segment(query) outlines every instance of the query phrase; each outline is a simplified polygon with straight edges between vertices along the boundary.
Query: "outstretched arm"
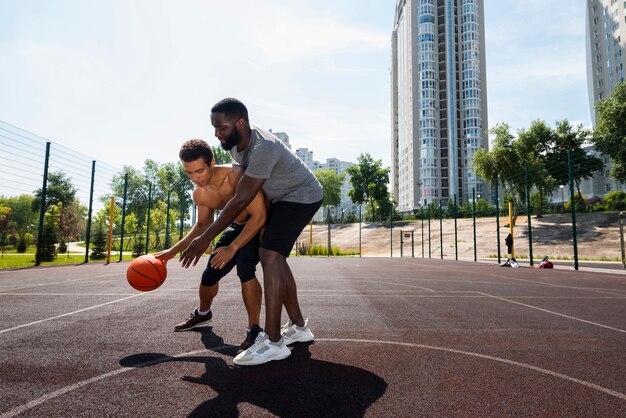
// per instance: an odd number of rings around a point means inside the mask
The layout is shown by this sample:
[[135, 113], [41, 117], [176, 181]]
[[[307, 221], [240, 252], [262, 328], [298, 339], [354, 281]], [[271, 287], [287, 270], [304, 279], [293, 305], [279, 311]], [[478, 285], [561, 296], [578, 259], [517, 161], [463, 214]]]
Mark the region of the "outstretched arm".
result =
[[231, 223], [235, 220], [240, 213], [250, 204], [263, 185], [266, 179], [255, 179], [244, 174], [238, 183], [234, 197], [225, 206], [216, 220], [206, 230], [203, 234], [193, 240], [189, 246], [183, 251], [180, 260], [183, 267], [187, 268], [191, 265], [195, 266], [202, 255], [208, 247], [211, 241]]

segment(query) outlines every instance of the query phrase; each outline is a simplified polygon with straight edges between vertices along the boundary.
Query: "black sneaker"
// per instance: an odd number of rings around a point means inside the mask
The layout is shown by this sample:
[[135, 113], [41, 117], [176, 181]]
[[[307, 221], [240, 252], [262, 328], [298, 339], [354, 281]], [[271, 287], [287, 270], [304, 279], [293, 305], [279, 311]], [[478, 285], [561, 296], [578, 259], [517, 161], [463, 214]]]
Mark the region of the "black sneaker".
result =
[[254, 343], [259, 333], [263, 331], [263, 329], [258, 325], [254, 325], [251, 329], [247, 331], [247, 334], [245, 340], [240, 344], [240, 348], [241, 350], [245, 350], [252, 346]]
[[205, 315], [200, 315], [197, 306], [187, 320], [175, 326], [175, 331], [187, 331], [197, 327], [210, 325], [212, 318], [212, 314], [211, 310]]

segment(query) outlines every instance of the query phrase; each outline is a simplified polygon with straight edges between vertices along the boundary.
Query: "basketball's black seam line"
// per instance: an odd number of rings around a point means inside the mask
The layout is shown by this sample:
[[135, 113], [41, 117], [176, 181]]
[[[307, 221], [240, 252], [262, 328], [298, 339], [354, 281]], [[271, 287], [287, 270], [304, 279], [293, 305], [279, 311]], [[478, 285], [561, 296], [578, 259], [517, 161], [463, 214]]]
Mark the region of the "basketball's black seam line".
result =
[[148, 276], [147, 276], [134, 268], [135, 267], [131, 267], [131, 268], [133, 271], [147, 279], [148, 279], [153, 282], [157, 285], [160, 284], [157, 281], [152, 278]]
[[153, 266], [157, 273], [160, 279], [162, 285], [163, 281], [164, 283], [165, 278], [165, 274], [162, 273], [157, 266], [157, 265], [150, 260], [148, 259], [147, 261]]

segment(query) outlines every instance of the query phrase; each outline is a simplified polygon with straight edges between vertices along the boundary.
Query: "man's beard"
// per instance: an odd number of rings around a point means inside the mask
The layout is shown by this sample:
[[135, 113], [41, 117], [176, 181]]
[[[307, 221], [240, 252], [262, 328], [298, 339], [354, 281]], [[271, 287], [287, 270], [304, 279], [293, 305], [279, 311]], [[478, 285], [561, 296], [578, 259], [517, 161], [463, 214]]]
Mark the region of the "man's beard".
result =
[[239, 145], [241, 141], [241, 136], [237, 130], [238, 129], [233, 129], [232, 133], [225, 139], [224, 143], [221, 144], [222, 149], [229, 151], [235, 146]]

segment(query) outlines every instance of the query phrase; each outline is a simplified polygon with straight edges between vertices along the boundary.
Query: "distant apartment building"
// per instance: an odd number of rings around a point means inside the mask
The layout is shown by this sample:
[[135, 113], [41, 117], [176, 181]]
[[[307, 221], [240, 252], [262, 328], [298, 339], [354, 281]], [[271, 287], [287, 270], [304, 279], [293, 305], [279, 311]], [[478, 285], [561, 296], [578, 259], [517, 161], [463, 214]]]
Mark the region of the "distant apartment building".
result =
[[625, 80], [624, 68], [626, 64], [626, 0], [587, 0], [586, 14], [587, 18], [586, 33], [586, 45], [587, 79], [590, 111], [594, 127], [596, 119], [595, 105], [597, 101], [607, 98], [617, 84]]
[[269, 129], [269, 132], [276, 136], [278, 138], [291, 150], [291, 146], [289, 142], [289, 136], [284, 132], [276, 132], [271, 129]]
[[472, 166], [472, 159], [477, 150], [488, 147], [488, 130], [483, 0], [397, 0], [392, 37], [392, 63], [391, 67], [392, 103], [391, 190], [399, 212], [417, 211], [421, 205], [436, 202], [446, 203], [451, 198], [461, 202], [471, 200], [474, 193], [490, 199], [490, 190], [476, 174]]
[[[358, 214], [358, 206], [353, 203], [348, 195], [349, 190], [351, 189], [350, 178], [347, 172], [347, 168], [353, 165], [353, 163], [344, 161], [334, 158], [328, 158], [324, 164], [314, 160], [312, 151], [307, 148], [297, 148], [296, 155], [308, 166], [310, 170], [314, 172], [319, 169], [328, 169], [333, 171], [337, 174], [345, 173], [344, 181], [341, 187], [341, 191], [340, 204], [336, 207], [332, 207], [330, 210], [331, 215], [340, 221], [342, 216], [345, 218], [350, 213]], [[323, 207], [313, 220], [322, 221], [326, 212]]]

